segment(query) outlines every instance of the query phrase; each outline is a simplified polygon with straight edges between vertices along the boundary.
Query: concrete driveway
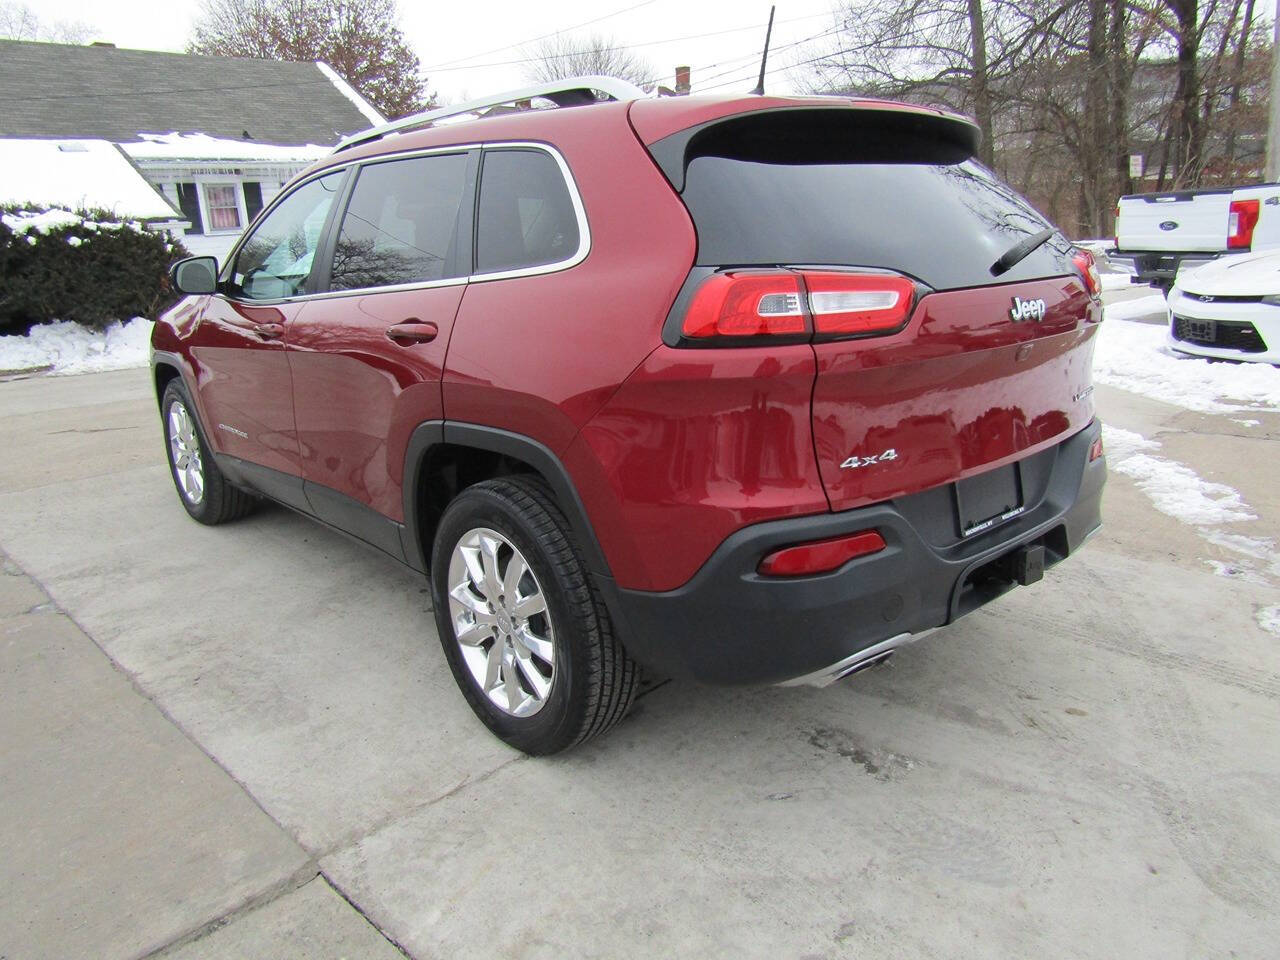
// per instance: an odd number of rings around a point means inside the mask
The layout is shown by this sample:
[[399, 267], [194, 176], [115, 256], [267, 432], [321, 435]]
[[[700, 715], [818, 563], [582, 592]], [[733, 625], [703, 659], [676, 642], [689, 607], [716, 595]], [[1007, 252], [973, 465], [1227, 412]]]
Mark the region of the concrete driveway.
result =
[[[1262, 561], [1220, 577], [1236, 553], [1159, 511], [1127, 477], [1112, 476], [1102, 535], [1048, 576], [900, 654], [892, 663], [825, 690], [718, 690], [671, 682], [652, 689], [615, 732], [564, 757], [534, 761], [508, 750], [471, 717], [443, 661], [421, 578], [281, 508], [266, 508], [243, 522], [212, 530], [190, 522], [178, 504], [164, 463], [158, 418], [145, 371], [0, 383], [0, 882], [0, 957], [397, 957], [1013, 957], [1273, 957], [1280, 939], [1280, 637], [1261, 628], [1257, 612], [1280, 602], [1279, 569]], [[1280, 415], [1250, 426], [1098, 388], [1104, 419], [1161, 439], [1163, 454], [1239, 491], [1261, 519], [1236, 526], [1233, 533], [1280, 543]]]

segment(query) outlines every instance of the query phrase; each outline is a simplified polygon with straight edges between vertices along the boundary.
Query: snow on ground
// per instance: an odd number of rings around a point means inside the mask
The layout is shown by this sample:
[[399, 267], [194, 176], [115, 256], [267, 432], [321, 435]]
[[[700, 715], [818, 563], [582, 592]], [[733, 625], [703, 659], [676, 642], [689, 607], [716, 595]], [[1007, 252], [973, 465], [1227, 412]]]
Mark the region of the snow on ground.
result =
[[1101, 290], [1108, 291], [1122, 289], [1132, 289], [1131, 274], [1127, 273], [1103, 272], [1099, 272], [1099, 278]]
[[[1258, 519], [1238, 491], [1224, 484], [1205, 480], [1183, 464], [1151, 454], [1162, 445], [1135, 432], [1104, 424], [1103, 435], [1109, 470], [1131, 477], [1160, 512], [1194, 526], [1206, 541], [1246, 559], [1228, 563], [1212, 559], [1204, 560], [1217, 575], [1268, 584], [1267, 575], [1280, 578], [1280, 555], [1273, 540], [1228, 532], [1219, 525]], [[1260, 561], [1263, 567], [1260, 571], [1253, 561]]]
[[1202, 413], [1230, 413], [1255, 410], [1280, 410], [1280, 369], [1261, 363], [1213, 363], [1206, 359], [1175, 355], [1167, 346], [1165, 327], [1122, 319], [1126, 310], [1133, 304], [1164, 303], [1160, 296], [1152, 296], [1108, 306], [1098, 334], [1094, 362], [1094, 378], [1098, 382]]
[[1264, 630], [1275, 635], [1280, 636], [1280, 605], [1260, 608], [1256, 614], [1256, 619], [1260, 627]]
[[1237, 491], [1227, 485], [1205, 480], [1189, 468], [1177, 462], [1150, 455], [1146, 451], [1159, 449], [1160, 444], [1130, 431], [1104, 425], [1104, 445], [1108, 455], [1108, 464], [1113, 471], [1130, 476], [1150, 499], [1156, 508], [1167, 515], [1196, 526], [1209, 526], [1257, 519]]
[[141, 317], [124, 323], [114, 322], [103, 332], [94, 332], [68, 320], [33, 327], [27, 336], [16, 335], [0, 336], [0, 372], [52, 366], [53, 374], [79, 374], [146, 366], [149, 362], [149, 348], [152, 322]]

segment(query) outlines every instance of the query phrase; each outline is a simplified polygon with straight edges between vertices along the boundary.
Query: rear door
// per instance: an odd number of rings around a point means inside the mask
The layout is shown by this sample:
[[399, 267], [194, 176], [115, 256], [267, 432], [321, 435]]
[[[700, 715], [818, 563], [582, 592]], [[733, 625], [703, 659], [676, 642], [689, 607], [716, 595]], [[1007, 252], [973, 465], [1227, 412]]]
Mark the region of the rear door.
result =
[[[698, 269], [785, 268], [801, 279], [817, 367], [812, 403], [813, 440], [823, 483], [833, 509], [843, 509], [933, 487], [997, 468], [1064, 439], [1091, 422], [1091, 338], [1102, 311], [1086, 288], [1071, 245], [1056, 232], [1006, 271], [995, 262], [1021, 241], [1050, 229], [1044, 218], [987, 170], [946, 143], [945, 131], [887, 111], [829, 109], [751, 114], [733, 121], [736, 130], [689, 140], [682, 196], [699, 230]], [[805, 309], [790, 299], [778, 302], [798, 317]], [[878, 310], [893, 321], [877, 327]]]
[[295, 429], [290, 374], [284, 347], [287, 330], [309, 306], [305, 300], [316, 251], [345, 174], [336, 172], [304, 182], [279, 201], [239, 247], [223, 276], [219, 293], [209, 298], [192, 341], [192, 351], [200, 367], [197, 387], [214, 448], [249, 465], [250, 480], [268, 494], [295, 505], [301, 505], [301, 459]]
[[1232, 192], [1229, 188], [1224, 190], [1210, 190], [1128, 196], [1120, 199], [1117, 225], [1117, 247], [1120, 252], [1166, 251], [1171, 252], [1219, 252], [1227, 249], [1227, 231]]
[[471, 268], [471, 214], [478, 152], [455, 149], [365, 163], [354, 172], [347, 202], [332, 237], [318, 284], [321, 293], [309, 302], [305, 314], [290, 327], [287, 339], [301, 460], [308, 502], [318, 516], [396, 555], [401, 548], [395, 524], [403, 520], [402, 481], [408, 434], [422, 422], [442, 419], [441, 378], [453, 323]]

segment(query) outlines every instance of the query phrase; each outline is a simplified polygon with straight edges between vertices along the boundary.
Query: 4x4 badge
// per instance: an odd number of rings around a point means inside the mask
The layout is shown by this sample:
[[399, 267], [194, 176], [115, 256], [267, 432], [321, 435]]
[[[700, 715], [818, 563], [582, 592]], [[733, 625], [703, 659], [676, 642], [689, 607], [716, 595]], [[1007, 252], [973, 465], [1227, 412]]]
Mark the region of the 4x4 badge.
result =
[[870, 466], [883, 461], [897, 460], [898, 456], [894, 448], [890, 448], [877, 455], [867, 456], [854, 455], [845, 460], [841, 465], [841, 469], [850, 469]]
[[1039, 322], [1044, 318], [1046, 311], [1046, 305], [1044, 299], [1035, 299], [1025, 300], [1015, 296], [1012, 301], [1013, 305], [1010, 311], [1010, 317], [1013, 322], [1021, 322], [1029, 319]]

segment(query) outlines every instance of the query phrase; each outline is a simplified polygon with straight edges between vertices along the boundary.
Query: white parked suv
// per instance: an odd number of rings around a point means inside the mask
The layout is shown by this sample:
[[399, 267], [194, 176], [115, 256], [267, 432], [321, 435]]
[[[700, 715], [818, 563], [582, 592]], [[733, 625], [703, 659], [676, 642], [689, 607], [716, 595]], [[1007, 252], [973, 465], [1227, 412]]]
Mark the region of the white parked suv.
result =
[[1168, 298], [1170, 315], [1169, 344], [1176, 351], [1206, 357], [1280, 364], [1280, 249], [1222, 258], [1192, 269], [1182, 269]]

